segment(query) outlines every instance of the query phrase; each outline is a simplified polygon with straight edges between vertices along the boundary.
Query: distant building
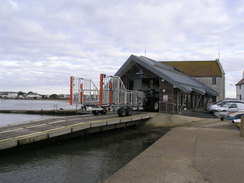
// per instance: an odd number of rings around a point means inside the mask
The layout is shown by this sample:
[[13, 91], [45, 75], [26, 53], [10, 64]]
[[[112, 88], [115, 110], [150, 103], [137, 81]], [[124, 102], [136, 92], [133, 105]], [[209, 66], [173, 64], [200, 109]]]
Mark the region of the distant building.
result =
[[64, 98], [67, 99], [71, 98], [70, 97], [70, 95], [68, 94], [64, 94]]
[[18, 99], [24, 99], [27, 98], [23, 95], [18, 95]]
[[243, 73], [243, 77], [236, 85], [236, 98], [239, 100], [244, 100], [244, 70]]
[[12, 99], [14, 99], [18, 97], [18, 93], [14, 92], [10, 92], [7, 94], [7, 98]]
[[26, 97], [28, 99], [41, 99], [42, 98], [41, 95], [40, 95], [36, 93], [29, 93], [31, 94], [27, 94]]
[[0, 92], [0, 98], [7, 98], [8, 94], [8, 92]]
[[219, 96], [215, 97], [214, 95], [211, 102], [215, 102], [226, 99], [225, 98], [225, 74], [223, 69], [218, 59], [215, 60], [205, 61], [166, 61], [160, 62], [171, 66], [172, 66], [178, 70], [198, 80], [213, 89], [219, 93]]

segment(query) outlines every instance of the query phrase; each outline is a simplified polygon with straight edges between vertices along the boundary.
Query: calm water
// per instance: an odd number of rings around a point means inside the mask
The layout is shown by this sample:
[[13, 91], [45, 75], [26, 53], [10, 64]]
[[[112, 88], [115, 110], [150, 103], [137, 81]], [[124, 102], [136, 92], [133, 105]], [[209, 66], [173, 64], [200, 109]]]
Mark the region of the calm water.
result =
[[[145, 127], [140, 127], [133, 129], [117, 130], [96, 134], [92, 134], [89, 136], [72, 139], [38, 147], [23, 150], [6, 154], [0, 154], [0, 182], [9, 182], [38, 183], [43, 182], [48, 183], [77, 182], [86, 183], [92, 183], [101, 182], [110, 176], [120, 168], [126, 164], [146, 148], [167, 132], [167, 129], [152, 129]], [[52, 109], [53, 106], [57, 104], [61, 108], [70, 107], [66, 101], [45, 101], [23, 100], [9, 100], [7, 101], [0, 101], [0, 109]], [[51, 116], [32, 115], [16, 114], [0, 114], [0, 125], [26, 121], [53, 117]]]
[[101, 182], [110, 176], [120, 168], [126, 164], [165, 133], [166, 133], [167, 129], [156, 129], [139, 128], [135, 129], [118, 130], [99, 134], [93, 134], [87, 137], [72, 139], [56, 143], [43, 146], [23, 152], [4, 154], [0, 155], [0, 182], [13, 182], [38, 183], [42, 182], [49, 183], [60, 183], [64, 182], [81, 183], [92, 183]]
[[[69, 105], [69, 101], [57, 100], [59, 101], [51, 100], [4, 100], [0, 99], [0, 110], [41, 110], [41, 109], [45, 110], [60, 109], [60, 108], [67, 109], [75, 109], [76, 106], [73, 106]], [[42, 119], [51, 118], [55, 117], [56, 116], [44, 115], [39, 115], [19, 114], [8, 114], [0, 113], [0, 126], [8, 124], [16, 123], [21, 122], [26, 122], [26, 121]]]
[[53, 118], [57, 116], [41, 115], [33, 115], [27, 114], [29, 115], [23, 114], [10, 114], [0, 113], [0, 126], [8, 125], [9, 124], [20, 123], [29, 121], [33, 120], [44, 119]]
[[0, 111], [1, 109], [16, 110], [39, 110], [44, 109], [42, 110], [60, 109], [60, 108], [67, 109], [71, 109], [76, 107], [74, 106], [69, 105], [69, 101], [63, 100], [6, 100], [0, 99]]

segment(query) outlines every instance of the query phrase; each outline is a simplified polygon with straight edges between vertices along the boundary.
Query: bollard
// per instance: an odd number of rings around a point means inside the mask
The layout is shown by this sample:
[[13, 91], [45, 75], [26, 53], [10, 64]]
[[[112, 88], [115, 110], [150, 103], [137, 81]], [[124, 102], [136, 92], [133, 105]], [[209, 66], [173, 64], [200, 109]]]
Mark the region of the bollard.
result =
[[241, 118], [240, 131], [240, 136], [243, 137], [244, 137], [244, 117], [242, 114]]

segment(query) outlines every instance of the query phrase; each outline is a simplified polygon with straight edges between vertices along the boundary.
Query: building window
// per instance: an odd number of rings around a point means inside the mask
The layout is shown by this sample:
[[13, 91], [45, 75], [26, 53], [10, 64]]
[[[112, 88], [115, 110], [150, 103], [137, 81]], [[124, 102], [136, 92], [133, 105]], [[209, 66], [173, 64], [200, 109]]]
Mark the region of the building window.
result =
[[212, 96], [212, 102], [215, 103], [216, 101], [216, 96]]
[[240, 94], [240, 100], [242, 100], [242, 96]]
[[212, 77], [212, 84], [215, 85], [216, 83], [216, 77]]
[[239, 89], [241, 90], [241, 85], [239, 85]]

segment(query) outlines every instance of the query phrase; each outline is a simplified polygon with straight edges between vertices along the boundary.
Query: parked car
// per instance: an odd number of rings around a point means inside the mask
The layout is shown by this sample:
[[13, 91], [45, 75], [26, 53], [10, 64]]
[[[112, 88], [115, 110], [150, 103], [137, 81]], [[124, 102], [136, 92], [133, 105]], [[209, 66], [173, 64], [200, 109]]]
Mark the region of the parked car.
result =
[[244, 101], [240, 100], [223, 100], [225, 101], [221, 101], [215, 104], [211, 104], [207, 107], [207, 111], [211, 112], [216, 111], [218, 111], [216, 110], [226, 104], [233, 103], [243, 103], [244, 105]]
[[244, 111], [244, 103], [229, 103], [222, 105], [222, 106], [215, 109], [214, 111], [223, 112], [233, 112]]
[[226, 119], [230, 119], [232, 120], [236, 118], [235, 114], [240, 114], [244, 113], [244, 104], [232, 103], [228, 103], [230, 104], [226, 104], [221, 107], [217, 108], [214, 112], [214, 115], [222, 120]]

